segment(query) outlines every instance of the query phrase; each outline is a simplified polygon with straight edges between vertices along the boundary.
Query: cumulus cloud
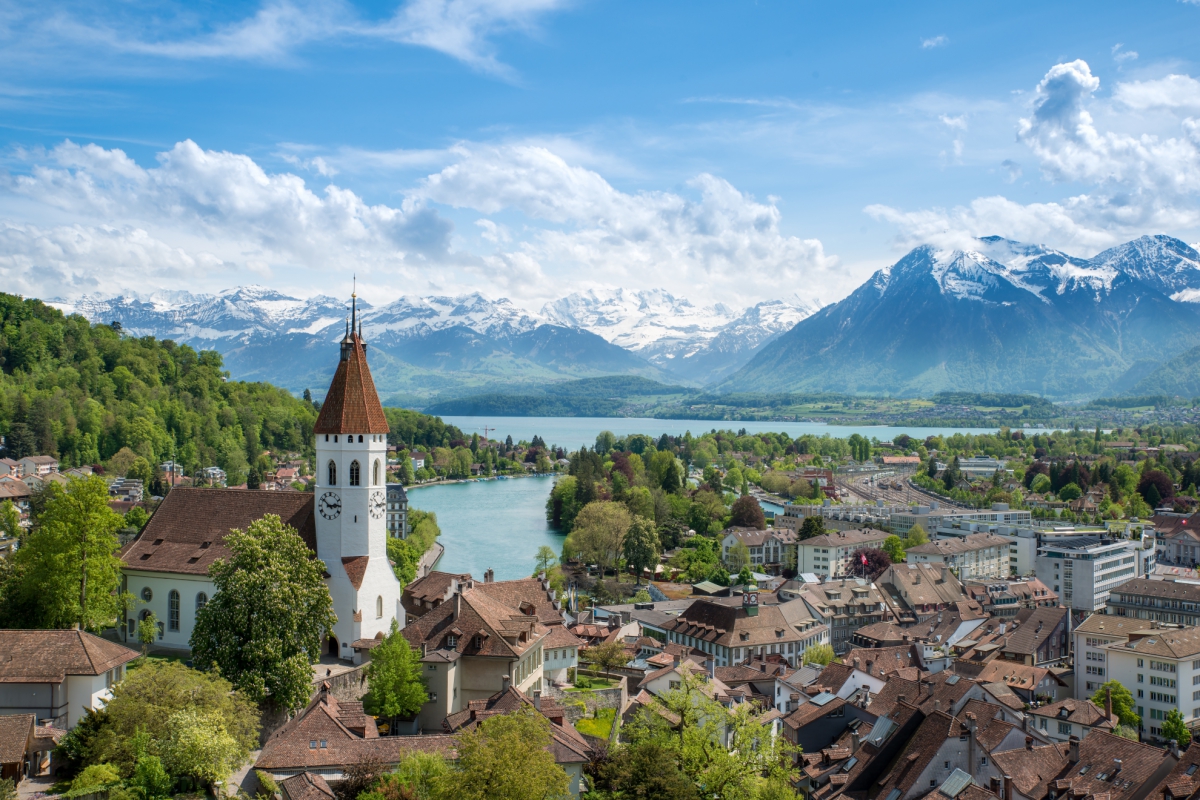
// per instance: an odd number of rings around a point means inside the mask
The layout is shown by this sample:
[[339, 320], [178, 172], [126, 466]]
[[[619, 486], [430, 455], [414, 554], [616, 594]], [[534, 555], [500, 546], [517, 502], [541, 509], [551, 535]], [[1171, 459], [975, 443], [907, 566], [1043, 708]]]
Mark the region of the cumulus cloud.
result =
[[[774, 200], [762, 203], [712, 174], [697, 175], [683, 192], [622, 192], [600, 175], [534, 143], [493, 146], [461, 144], [443, 154], [448, 163], [415, 186], [397, 206], [369, 203], [352, 191], [332, 184], [317, 192], [295, 173], [269, 173], [247, 155], [207, 150], [187, 140], [158, 155], [156, 164], [145, 168], [122, 151], [67, 141], [48, 152], [27, 152], [28, 172], [0, 176], [0, 198], [10, 210], [19, 205], [37, 217], [0, 221], [0, 273], [10, 285], [45, 296], [176, 287], [219, 289], [244, 281], [246, 270], [291, 290], [335, 291], [352, 270], [368, 285], [388, 292], [423, 291], [450, 285], [528, 301], [532, 307], [571, 290], [604, 287], [667, 288], [700, 301], [758, 302], [786, 284], [794, 290], [844, 281], [819, 240], [788, 236], [780, 230], [782, 215]], [[453, 225], [436, 205], [485, 214], [472, 222], [492, 252], [475, 253], [457, 245]], [[500, 214], [525, 220], [517, 231], [489, 217]]]
[[922, 39], [921, 44], [922, 49], [930, 49], [940, 47], [948, 44], [949, 40], [945, 35], [939, 35], [930, 38]]
[[[1104, 114], [1129, 130], [1144, 121], [1137, 113], [1121, 119], [1119, 115], [1155, 109], [1167, 112], [1175, 130], [1135, 134], [1099, 129], [1091, 112], [1100, 83], [1086, 62], [1078, 60], [1052, 66], [1036, 88], [1028, 115], [1017, 122], [1017, 138], [1037, 160], [1044, 179], [1054, 184], [1083, 185], [1087, 190], [1059, 201], [1023, 204], [998, 196], [980, 198], [958, 208], [905, 211], [881, 205], [868, 206], [867, 213], [900, 227], [902, 242], [961, 240], [980, 235], [998, 234], [1021, 240], [1045, 243], [1082, 253], [1092, 252], [1134, 234], [1192, 228], [1200, 223], [1195, 196], [1200, 192], [1200, 122], [1185, 113], [1194, 110], [1200, 100], [1200, 83], [1186, 75], [1173, 75], [1158, 80], [1118, 83]], [[1003, 162], [1010, 181], [1022, 174], [1014, 162]]]
[[424, 180], [418, 194], [431, 201], [491, 214], [515, 209], [530, 218], [555, 224], [540, 230], [504, 259], [524, 258], [529, 269], [535, 262], [545, 274], [573, 273], [573, 285], [586, 280], [591, 286], [676, 287], [682, 294], [709, 299], [755, 300], [775, 293], [779, 285], [803, 286], [825, 282], [840, 283], [836, 259], [827, 255], [820, 240], [787, 236], [780, 231], [781, 214], [776, 204], [759, 202], [718, 177], [703, 173], [687, 183], [690, 195], [658, 191], [631, 193], [619, 191], [596, 172], [569, 163], [546, 148], [532, 145], [462, 148], [460, 160]]

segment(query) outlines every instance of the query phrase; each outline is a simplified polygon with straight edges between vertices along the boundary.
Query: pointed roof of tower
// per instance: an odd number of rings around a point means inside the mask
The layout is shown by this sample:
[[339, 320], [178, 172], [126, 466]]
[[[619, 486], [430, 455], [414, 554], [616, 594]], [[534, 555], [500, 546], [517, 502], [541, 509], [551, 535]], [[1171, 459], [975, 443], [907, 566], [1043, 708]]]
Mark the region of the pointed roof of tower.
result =
[[313, 433], [320, 434], [360, 433], [387, 434], [390, 429], [376, 390], [366, 359], [366, 344], [360, 331], [352, 323], [341, 343], [341, 359], [323, 403]]

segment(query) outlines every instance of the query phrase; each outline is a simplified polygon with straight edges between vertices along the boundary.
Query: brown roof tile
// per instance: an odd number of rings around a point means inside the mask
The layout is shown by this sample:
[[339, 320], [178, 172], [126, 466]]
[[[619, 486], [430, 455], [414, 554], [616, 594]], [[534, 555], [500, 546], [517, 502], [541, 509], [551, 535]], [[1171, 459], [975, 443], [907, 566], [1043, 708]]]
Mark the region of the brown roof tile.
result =
[[894, 789], [900, 789], [903, 794], [907, 794], [926, 767], [936, 757], [941, 746], [948, 737], [959, 735], [959, 722], [947, 713], [938, 711], [927, 716], [917, 729], [913, 736], [881, 776], [877, 796], [885, 797]]
[[281, 781], [280, 785], [287, 800], [333, 800], [335, 794], [322, 776], [304, 772]]
[[0, 765], [5, 765], [23, 762], [34, 735], [35, 721], [35, 715], [31, 714], [0, 715]]
[[[450, 600], [410, 623], [403, 630], [403, 635], [414, 646], [424, 646], [427, 651], [448, 650], [455, 653], [473, 656], [495, 656], [507, 658], [522, 654], [537, 641], [548, 634], [548, 629], [539, 623], [536, 617], [522, 614], [518, 610], [503, 605], [479, 590], [477, 583], [475, 588], [456, 595]], [[448, 643], [450, 634], [458, 637], [453, 647]], [[526, 638], [521, 642], [521, 633]]]
[[86, 632], [74, 630], [0, 630], [0, 683], [59, 683], [68, 675], [101, 675], [113, 668], [130, 662], [141, 655], [136, 651]]
[[224, 540], [233, 529], [245, 530], [250, 524], [268, 514], [276, 514], [286, 524], [294, 528], [315, 554], [316, 548], [313, 494], [305, 492], [293, 492], [177, 487], [165, 497], [139, 536], [122, 550], [121, 557], [132, 570], [205, 575], [214, 560], [230, 556]]
[[352, 557], [342, 557], [341, 561], [344, 569], [351, 583], [356, 590], [360, 589], [369, 561], [369, 556], [354, 556]]
[[357, 331], [352, 331], [342, 342], [342, 356], [324, 400], [314, 428], [314, 434], [387, 434], [390, 430], [367, 363], [365, 343]]
[[527, 613], [532, 610], [540, 622], [546, 625], [561, 624], [564, 619], [561, 612], [554, 607], [554, 601], [540, 580], [533, 578], [477, 583], [474, 589], [508, 607]]

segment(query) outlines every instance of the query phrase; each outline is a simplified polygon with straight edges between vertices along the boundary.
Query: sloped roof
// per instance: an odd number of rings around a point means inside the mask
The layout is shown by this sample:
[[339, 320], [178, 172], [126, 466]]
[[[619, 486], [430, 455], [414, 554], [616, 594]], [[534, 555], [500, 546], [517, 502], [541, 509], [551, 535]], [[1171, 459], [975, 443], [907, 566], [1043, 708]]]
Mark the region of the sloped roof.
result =
[[244, 530], [252, 523], [270, 513], [279, 516], [285, 524], [294, 528], [312, 551], [316, 553], [316, 543], [313, 493], [304, 492], [176, 487], [164, 499], [138, 537], [123, 548], [121, 557], [131, 570], [206, 575], [211, 564], [219, 558], [229, 558], [230, 552], [224, 543], [232, 529]]
[[887, 797], [892, 790], [899, 789], [902, 795], [910, 790], [932, 760], [936, 757], [943, 742], [950, 736], [958, 737], [960, 724], [955, 718], [942, 711], [935, 711], [923, 720], [909, 741], [880, 777], [878, 790], [874, 794], [879, 797]]
[[1163, 797], [1164, 790], [1169, 790], [1170, 797], [1179, 800], [1190, 797], [1200, 788], [1200, 745], [1194, 740], [1182, 752], [1179, 762], [1175, 767], [1146, 797], [1155, 799]]
[[1061, 624], [1065, 625], [1062, 632], [1066, 632], [1065, 622], [1068, 611], [1065, 607], [1039, 607], [1034, 609], [1022, 609], [1031, 612], [1009, 636], [1002, 651], [1028, 655], [1034, 655], [1039, 648]]
[[0, 765], [19, 763], [24, 761], [35, 726], [35, 715], [31, 714], [0, 715]]
[[989, 533], [975, 533], [962, 538], [942, 539], [926, 543], [912, 548], [908, 548], [906, 552], [928, 555], [952, 555], [966, 553], [994, 547], [1003, 547], [1006, 553], [1010, 543], [1007, 538]]
[[141, 655], [136, 651], [86, 632], [75, 630], [0, 630], [0, 683], [59, 683], [68, 675], [101, 675], [115, 667], [128, 663]]
[[[1098, 726], [1110, 729], [1115, 727], [1105, 715], [1104, 711], [1089, 700], [1083, 699], [1066, 698], [1051, 704], [1031, 709], [1027, 712], [1036, 716], [1061, 719], [1087, 726]], [[1062, 715], [1065, 710], [1066, 716]]]
[[390, 429], [367, 363], [365, 342], [357, 331], [351, 331], [342, 342], [342, 355], [314, 427], [314, 434], [388, 434]]
[[[478, 590], [478, 583], [475, 588], [456, 595], [450, 600], [409, 623], [402, 632], [408, 642], [417, 647], [424, 645], [427, 651], [447, 651], [461, 655], [511, 657], [522, 654], [548, 633], [547, 628], [539, 623], [536, 617], [522, 614], [518, 609], [507, 607]], [[450, 634], [458, 638], [453, 647], [448, 644]], [[519, 641], [522, 631], [525, 635], [525, 642]], [[509, 642], [506, 637], [517, 640]]]
[[313, 774], [309, 772], [303, 772], [283, 780], [280, 784], [285, 796], [288, 800], [333, 800], [335, 794], [322, 776]]
[[554, 601], [549, 592], [537, 578], [525, 578], [514, 580], [476, 583], [473, 588], [510, 608], [521, 609], [523, 604], [529, 604], [534, 610], [539, 621], [546, 625], [562, 624], [564, 618], [560, 610], [555, 608]]
[[592, 749], [585, 738], [564, 717], [565, 713], [562, 707], [548, 699], [533, 700], [516, 688], [511, 686], [485, 699], [469, 701], [467, 709], [448, 716], [443, 723], [443, 728], [449, 732], [457, 733], [475, 728], [483, 720], [494, 715], [514, 712], [524, 708], [531, 709], [550, 719], [552, 738], [551, 750], [557, 763], [583, 763], [591, 759]]

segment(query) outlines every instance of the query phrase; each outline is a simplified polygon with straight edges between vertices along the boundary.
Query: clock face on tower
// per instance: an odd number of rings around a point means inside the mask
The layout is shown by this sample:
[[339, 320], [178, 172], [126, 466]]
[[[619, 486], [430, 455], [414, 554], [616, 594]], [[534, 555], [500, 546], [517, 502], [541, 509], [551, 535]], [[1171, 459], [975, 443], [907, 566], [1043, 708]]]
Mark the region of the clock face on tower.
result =
[[323, 517], [329, 520], [333, 520], [340, 516], [341, 510], [341, 500], [339, 496], [336, 492], [329, 491], [323, 494], [318, 501], [318, 510]]
[[386, 500], [385, 493], [381, 490], [376, 490], [371, 493], [369, 503], [371, 516], [376, 519], [381, 519], [384, 515], [386, 504]]

